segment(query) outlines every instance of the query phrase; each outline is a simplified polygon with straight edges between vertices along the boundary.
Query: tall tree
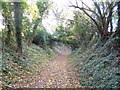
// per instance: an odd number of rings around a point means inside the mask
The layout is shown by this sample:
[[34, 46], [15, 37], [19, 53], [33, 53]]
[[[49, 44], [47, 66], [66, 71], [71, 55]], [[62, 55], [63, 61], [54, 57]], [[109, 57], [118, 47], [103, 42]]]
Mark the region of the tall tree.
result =
[[[109, 25], [111, 25], [111, 32], [113, 28], [112, 25], [112, 18], [113, 10], [115, 6], [115, 3], [113, 2], [97, 2], [96, 0], [92, 0], [93, 4], [95, 8], [93, 9], [91, 8], [87, 5], [81, 0], [82, 6], [82, 7], [79, 6], [77, 0], [76, 1], [76, 5], [74, 5], [71, 3], [72, 4], [71, 7], [78, 8], [78, 9], [83, 11], [94, 23], [95, 24], [99, 34], [100, 34], [103, 39], [106, 39], [107, 38]], [[92, 16], [90, 13], [90, 12], [93, 14]]]
[[56, 8], [52, 9], [52, 11], [55, 17], [57, 24], [57, 26], [59, 26], [63, 24], [63, 20], [64, 16], [62, 15], [63, 11], [63, 9], [61, 10], [57, 9], [59, 8]]
[[13, 9], [12, 11], [12, 7], [11, 2], [2, 2], [2, 16], [4, 17], [4, 21], [6, 28], [7, 26], [8, 31], [7, 32], [7, 36], [5, 42], [7, 44], [9, 44], [11, 39], [11, 32], [12, 32], [14, 27], [13, 26], [12, 13]]
[[23, 11], [22, 4], [25, 2], [14, 2], [14, 6], [15, 12], [14, 10], [15, 19], [15, 23], [16, 37], [17, 44], [18, 52], [18, 56], [21, 57], [22, 55], [22, 33], [21, 35], [22, 29], [22, 21]]
[[35, 21], [35, 23], [33, 27], [33, 31], [31, 36], [28, 42], [31, 43], [33, 40], [34, 39], [36, 30], [39, 24], [42, 20], [42, 18], [45, 12], [47, 11], [48, 7], [48, 1], [40, 1], [42, 2], [37, 2], [36, 4], [39, 10], [39, 12], [40, 16], [39, 14], [40, 18], [39, 16]]
[[90, 20], [86, 15], [85, 17], [85, 14], [79, 11], [75, 11], [74, 14], [75, 14], [74, 17], [74, 21], [73, 19], [74, 25], [73, 23], [74, 27], [75, 35], [76, 39], [78, 42], [78, 44], [83, 43], [87, 43], [85, 42], [90, 41], [91, 37], [92, 39], [93, 34], [95, 31], [94, 32], [92, 27], [91, 29], [91, 25]]
[[118, 21], [117, 30], [120, 34], [120, 0], [117, 4], [118, 8], [117, 11], [118, 9]]
[[120, 0], [118, 3], [117, 1], [117, 6], [118, 18], [117, 29], [115, 33], [115, 36], [119, 37], [115, 39], [116, 43], [115, 41], [115, 46], [114, 46], [117, 51], [118, 49], [118, 56], [119, 54], [120, 41]]

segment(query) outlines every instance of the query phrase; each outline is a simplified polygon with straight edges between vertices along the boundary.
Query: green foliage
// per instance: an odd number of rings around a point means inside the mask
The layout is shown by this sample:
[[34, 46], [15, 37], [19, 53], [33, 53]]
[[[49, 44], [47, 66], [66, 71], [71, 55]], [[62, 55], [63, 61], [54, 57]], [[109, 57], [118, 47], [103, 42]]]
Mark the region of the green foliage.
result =
[[27, 42], [29, 38], [32, 34], [32, 30], [33, 24], [36, 22], [30, 22], [29, 18], [25, 16], [23, 18], [23, 23], [22, 21], [23, 27], [23, 31], [22, 29], [23, 35], [25, 37], [23, 37]]
[[34, 43], [38, 45], [43, 48], [48, 47], [46, 46], [51, 46], [52, 40], [51, 41], [52, 37], [49, 33], [47, 33], [44, 27], [42, 27], [41, 30], [37, 30], [36, 35], [33, 40], [33, 44]]
[[[22, 21], [22, 17], [23, 19], [22, 15], [24, 12], [24, 10], [27, 6], [26, 2], [19, 2], [17, 5], [16, 15], [15, 13], [12, 12], [14, 12], [16, 8], [14, 8], [16, 3], [10, 2], [2, 2], [2, 14], [4, 21], [5, 22], [3, 22], [5, 27], [2, 31], [3, 37], [3, 42], [5, 42], [7, 44], [12, 44], [16, 43], [15, 41], [14, 43], [15, 39], [15, 36], [17, 40], [17, 45], [18, 44], [21, 48], [22, 47], [20, 42], [18, 42], [22, 40], [20, 39], [21, 37], [22, 28], [22, 24], [20, 24]], [[17, 29], [15, 33], [15, 27]], [[19, 20], [15, 20], [18, 19], [19, 18]], [[13, 18], [16, 17], [18, 18]], [[19, 7], [19, 11], [18, 9]], [[15, 22], [16, 21], [18, 22]], [[16, 33], [16, 36], [15, 35]]]
[[64, 27], [61, 25], [62, 26], [58, 26], [57, 29], [56, 27], [57, 31], [64, 30], [66, 28]]
[[79, 45], [80, 44], [84, 43], [88, 44], [86, 43], [88, 40], [89, 42], [92, 37], [94, 33], [92, 29], [91, 31], [90, 25], [92, 25], [88, 22], [90, 22], [88, 17], [86, 16], [84, 16], [86, 15], [78, 11], [74, 12], [75, 16], [74, 17], [75, 22], [74, 23], [74, 30], [76, 39]]
[[69, 44], [73, 45], [75, 42], [74, 43], [75, 39], [74, 36], [75, 38], [74, 33], [74, 31], [73, 30], [69, 30], [68, 28], [61, 25], [62, 26], [58, 26], [56, 29], [56, 31], [53, 36], [57, 38], [55, 39], [58, 40], [63, 43], [65, 44]]
[[2, 11], [1, 9], [2, 13], [2, 15], [4, 19], [4, 25], [6, 26], [5, 29], [2, 30], [2, 33], [4, 33], [3, 38], [3, 42], [7, 43], [5, 44], [10, 44], [13, 38], [12, 36], [11, 38], [11, 34], [13, 34], [13, 28], [14, 30], [13, 21], [13, 17], [12, 13], [14, 9], [13, 8], [13, 3], [9, 2], [3, 2], [1, 3], [2, 7]]
[[67, 25], [66, 27], [62, 26], [62, 25], [57, 27], [54, 36], [56, 36], [58, 40], [62, 41], [62, 43], [69, 44], [71, 45], [73, 49], [80, 47], [80, 43], [81, 44], [87, 45], [89, 43], [93, 36], [95, 32], [96, 31], [92, 30], [91, 25], [90, 21], [91, 22], [87, 16], [81, 12], [77, 11], [75, 11], [74, 14], [74, 20], [68, 20]]
[[45, 12], [46, 11], [47, 13], [48, 5], [48, 0], [44, 1], [44, 0], [36, 3], [36, 4], [39, 10], [40, 15], [41, 15], [42, 17]]

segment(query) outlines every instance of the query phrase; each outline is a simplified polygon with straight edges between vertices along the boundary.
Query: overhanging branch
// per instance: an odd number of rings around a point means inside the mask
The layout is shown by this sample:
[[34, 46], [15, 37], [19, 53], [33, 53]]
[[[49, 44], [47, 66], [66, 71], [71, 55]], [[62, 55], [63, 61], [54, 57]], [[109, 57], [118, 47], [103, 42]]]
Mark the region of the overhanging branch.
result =
[[93, 21], [98, 28], [99, 26], [95, 19], [84, 10], [88, 10], [89, 9], [79, 7], [79, 6], [72, 5], [69, 7], [72, 7], [77, 8], [81, 10]]

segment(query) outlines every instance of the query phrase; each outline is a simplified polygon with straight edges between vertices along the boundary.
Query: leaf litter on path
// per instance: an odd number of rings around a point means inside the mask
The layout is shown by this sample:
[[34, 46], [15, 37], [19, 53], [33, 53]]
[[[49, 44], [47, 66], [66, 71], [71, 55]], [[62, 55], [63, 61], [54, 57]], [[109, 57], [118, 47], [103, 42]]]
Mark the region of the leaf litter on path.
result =
[[67, 57], [70, 55], [71, 51], [70, 49], [66, 47], [66, 49], [63, 48], [63, 51], [62, 49], [60, 55], [55, 58], [51, 60], [50, 61], [48, 65], [46, 65], [40, 73], [39, 71], [39, 74], [32, 80], [35, 80], [30, 83], [32, 84], [29, 84], [25, 87], [34, 88], [77, 88], [81, 87], [79, 82], [76, 76], [76, 74], [73, 70], [73, 68], [70, 64], [69, 62], [70, 62], [69, 58]]

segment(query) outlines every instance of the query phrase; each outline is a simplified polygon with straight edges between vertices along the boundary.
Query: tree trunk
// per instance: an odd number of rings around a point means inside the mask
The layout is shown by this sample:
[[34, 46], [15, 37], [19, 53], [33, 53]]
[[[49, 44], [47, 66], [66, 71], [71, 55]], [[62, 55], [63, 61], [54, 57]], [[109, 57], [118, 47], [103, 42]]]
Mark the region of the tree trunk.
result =
[[110, 31], [110, 36], [112, 34], [113, 30], [112, 18], [111, 16], [110, 23], [110, 28], [111, 26]]
[[18, 56], [21, 57], [22, 57], [22, 38], [21, 31], [22, 27], [21, 29], [22, 21], [22, 12], [20, 11], [21, 9], [21, 5], [20, 7], [21, 2], [16, 2], [14, 3], [15, 7], [15, 23], [16, 37], [17, 44], [18, 52]]
[[[108, 28], [110, 23], [111, 27], [111, 33], [113, 28], [112, 23], [112, 16], [113, 10], [115, 6], [113, 2], [109, 3], [111, 2], [105, 3], [103, 3], [102, 7], [103, 6], [105, 11], [102, 11], [104, 10], [100, 7], [100, 3], [95, 2], [97, 1], [92, 0], [94, 4], [96, 10], [93, 10], [89, 7], [81, 0], [82, 4], [82, 7], [77, 6], [79, 5], [73, 5], [73, 4], [69, 7], [72, 7], [77, 8], [81, 10], [93, 21], [97, 28], [99, 34], [101, 35], [102, 39], [102, 40], [107, 39], [108, 33]], [[94, 14], [96, 18], [92, 17], [87, 11], [91, 12], [92, 14], [93, 12], [93, 16]]]
[[119, 32], [120, 34], [120, 0], [118, 3], [118, 21], [117, 32]]
[[31, 43], [33, 40], [35, 36], [35, 32], [40, 21], [40, 18], [37, 18], [35, 24], [33, 28], [32, 36], [29, 38], [28, 43]]
[[114, 6], [113, 8], [112, 3], [109, 8], [109, 14], [107, 22], [108, 22], [108, 26], [110, 23], [110, 36], [112, 34], [113, 30], [112, 18]]
[[118, 2], [117, 3], [117, 7], [118, 17], [117, 30], [115, 32], [114, 37], [118, 37], [119, 38], [115, 38], [115, 42], [113, 43], [116, 45], [113, 46], [115, 50], [119, 51], [117, 53], [119, 56], [119, 52], [120, 42], [120, 37], [119, 39], [120, 35], [120, 1]]
[[13, 22], [10, 20], [10, 17], [6, 17], [8, 18], [5, 18], [5, 22], [8, 29], [7, 33], [7, 37], [5, 41], [6, 44], [9, 44], [11, 39], [11, 34], [13, 27], [11, 23]]
[[[8, 29], [7, 33], [7, 37], [5, 41], [6, 44], [9, 44], [11, 39], [11, 26], [8, 22], [8, 24], [6, 25]], [[9, 22], [9, 20], [7, 21]]]
[[[9, 8], [5, 8], [3, 11], [2, 17], [3, 15], [5, 22], [6, 27], [7, 26], [8, 31], [7, 32], [7, 36], [5, 40], [5, 43], [8, 44], [10, 43], [11, 37], [11, 33], [13, 28], [12, 23], [12, 19], [11, 21], [12, 17], [11, 14], [12, 16], [11, 11], [12, 13], [11, 8], [11, 3], [7, 3], [3, 5], [6, 7], [7, 7]], [[7, 13], [7, 14], [6, 15], [6, 13]]]

